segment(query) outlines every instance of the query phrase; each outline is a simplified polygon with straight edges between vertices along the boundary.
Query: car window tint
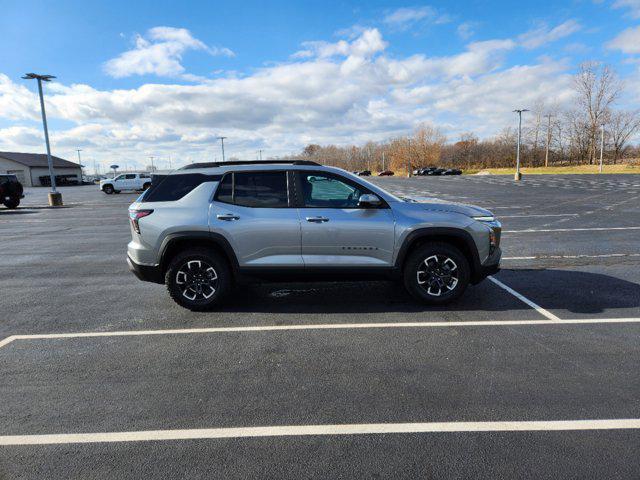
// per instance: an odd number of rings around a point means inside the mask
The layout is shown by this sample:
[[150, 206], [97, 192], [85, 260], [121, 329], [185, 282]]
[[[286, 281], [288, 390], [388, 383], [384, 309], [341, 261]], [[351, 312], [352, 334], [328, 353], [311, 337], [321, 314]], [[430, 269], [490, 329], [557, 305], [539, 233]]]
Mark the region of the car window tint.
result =
[[144, 196], [143, 201], [148, 202], [171, 201], [179, 200], [204, 182], [219, 181], [220, 175], [207, 175], [198, 173], [196, 174], [178, 174], [162, 176], [163, 175], [153, 175], [151, 185]]
[[251, 207], [274, 208], [287, 207], [288, 203], [286, 172], [234, 172], [233, 204]]
[[125, 175], [121, 175], [117, 177], [116, 176], [115, 181], [123, 180], [125, 179]]
[[306, 207], [345, 208], [357, 208], [360, 195], [363, 193], [363, 189], [357, 187], [351, 184], [346, 183], [332, 176], [315, 173], [301, 173], [301, 182], [303, 202]]
[[226, 174], [223, 178], [218, 188], [216, 199], [221, 202], [228, 203], [233, 203], [232, 189], [233, 183], [233, 174]]
[[127, 174], [126, 177], [126, 179], [135, 179], [136, 177], [136, 175], [134, 174]]

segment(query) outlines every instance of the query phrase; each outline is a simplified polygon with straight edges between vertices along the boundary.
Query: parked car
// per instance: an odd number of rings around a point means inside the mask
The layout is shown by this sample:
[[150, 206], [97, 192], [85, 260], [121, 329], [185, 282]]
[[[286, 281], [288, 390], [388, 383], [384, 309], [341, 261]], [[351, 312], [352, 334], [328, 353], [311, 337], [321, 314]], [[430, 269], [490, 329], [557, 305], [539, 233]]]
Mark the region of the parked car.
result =
[[444, 175], [460, 175], [462, 174], [462, 170], [453, 168], [449, 169], [447, 169], [441, 174]]
[[10, 209], [14, 209], [18, 207], [22, 198], [24, 198], [22, 185], [15, 174], [0, 174], [0, 202]]
[[220, 304], [235, 284], [253, 281], [390, 279], [400, 281], [415, 298], [428, 304], [444, 304], [460, 297], [469, 283], [475, 284], [499, 270], [501, 225], [489, 211], [478, 207], [453, 203], [427, 202], [399, 198], [362, 178], [337, 168], [323, 166], [307, 161], [281, 161], [270, 164], [250, 162], [213, 163], [199, 168], [188, 167], [154, 178], [154, 184], [129, 207], [132, 240], [128, 245], [128, 266], [140, 280], [165, 284], [171, 298], [180, 305], [191, 310], [209, 310]]
[[441, 168], [429, 168], [425, 173], [425, 175], [442, 175], [445, 170]]
[[394, 174], [394, 172], [390, 170], [384, 170], [379, 173], [378, 176], [393, 176]]
[[371, 175], [371, 171], [369, 170], [363, 170], [355, 172], [356, 175], [361, 176], [369, 176]]
[[114, 178], [107, 179], [99, 181], [99, 187], [104, 193], [108, 194], [119, 193], [124, 190], [133, 191], [143, 191], [148, 189], [151, 185], [151, 175], [147, 173], [128, 173], [124, 174], [121, 174]]

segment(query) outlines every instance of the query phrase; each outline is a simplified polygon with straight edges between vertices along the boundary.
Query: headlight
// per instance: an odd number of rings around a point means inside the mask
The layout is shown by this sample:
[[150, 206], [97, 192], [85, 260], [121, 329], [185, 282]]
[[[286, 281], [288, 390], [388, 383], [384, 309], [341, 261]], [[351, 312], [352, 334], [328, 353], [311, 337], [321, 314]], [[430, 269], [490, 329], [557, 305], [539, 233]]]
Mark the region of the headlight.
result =
[[495, 251], [496, 247], [498, 247], [500, 243], [501, 229], [501, 223], [492, 216], [478, 216], [472, 218], [483, 223], [487, 225], [490, 229], [489, 235], [490, 253], [491, 254]]

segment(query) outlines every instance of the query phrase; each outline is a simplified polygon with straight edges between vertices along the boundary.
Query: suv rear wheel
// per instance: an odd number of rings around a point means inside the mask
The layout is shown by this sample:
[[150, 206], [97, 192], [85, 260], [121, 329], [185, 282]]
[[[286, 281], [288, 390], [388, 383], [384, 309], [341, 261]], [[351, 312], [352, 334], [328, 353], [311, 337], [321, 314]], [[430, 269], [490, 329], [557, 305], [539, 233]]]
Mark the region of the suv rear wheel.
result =
[[231, 288], [231, 274], [226, 260], [216, 253], [203, 249], [191, 249], [178, 254], [171, 260], [165, 275], [165, 284], [172, 299], [181, 306], [193, 311], [207, 311], [220, 304]]
[[105, 185], [103, 188], [103, 192], [107, 194], [113, 194], [114, 192], [114, 187], [111, 185]]
[[468, 261], [459, 249], [446, 243], [435, 242], [422, 245], [411, 253], [405, 263], [403, 274], [405, 287], [413, 297], [427, 304], [439, 305], [448, 303], [457, 299], [463, 294], [470, 280], [470, 269]]

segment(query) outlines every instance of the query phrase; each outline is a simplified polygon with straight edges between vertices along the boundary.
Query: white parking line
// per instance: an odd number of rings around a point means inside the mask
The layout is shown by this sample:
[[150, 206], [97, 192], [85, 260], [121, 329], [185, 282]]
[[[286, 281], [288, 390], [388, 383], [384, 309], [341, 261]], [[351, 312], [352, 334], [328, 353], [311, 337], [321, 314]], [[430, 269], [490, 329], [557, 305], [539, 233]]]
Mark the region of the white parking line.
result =
[[549, 313], [550, 317], [555, 317], [547, 320], [514, 320], [480, 321], [403, 322], [391, 323], [327, 324], [260, 326], [198, 328], [186, 329], [114, 331], [112, 332], [87, 332], [48, 334], [27, 334], [10, 336], [0, 341], [0, 348], [18, 340], [59, 339], [108, 337], [117, 337], [159, 335], [199, 334], [212, 333], [253, 332], [269, 331], [326, 330], [416, 328], [486, 327], [513, 326], [569, 325], [592, 324], [611, 324], [640, 323], [640, 318], [611, 318], [603, 319], [595, 318], [562, 320]]
[[550, 255], [530, 256], [526, 256], [502, 257], [502, 260], [521, 260], [544, 259], [570, 259], [593, 258], [608, 258], [631, 257], [640, 257], [640, 253], [615, 253], [613, 254], [587, 255]]
[[194, 429], [156, 430], [119, 432], [86, 433], [0, 436], [0, 446], [11, 446], [115, 442], [133, 442], [206, 439], [262, 437], [309, 436], [347, 435], [398, 434], [469, 432], [505, 432], [609, 430], [628, 429], [640, 429], [640, 419], [605, 419], [601, 420], [512, 421], [448, 422], [402, 423], [344, 424], [274, 426]]
[[493, 277], [489, 275], [488, 279], [497, 285], [513, 295], [520, 300], [533, 308], [537, 311], [542, 315], [554, 321], [560, 321], [561, 319], [555, 315], [543, 308], [538, 305], [521, 294], [517, 292], [510, 287]]
[[499, 219], [506, 218], [518, 218], [539, 217], [563, 217], [574, 216], [578, 216], [581, 214], [572, 213], [570, 214], [531, 214], [509, 215], [499, 215]]
[[633, 226], [631, 227], [604, 227], [582, 228], [568, 228], [546, 229], [536, 229], [514, 230], [503, 230], [503, 233], [522, 233], [545, 232], [561, 232], [584, 231], [602, 231], [625, 230], [640, 230], [640, 226]]

